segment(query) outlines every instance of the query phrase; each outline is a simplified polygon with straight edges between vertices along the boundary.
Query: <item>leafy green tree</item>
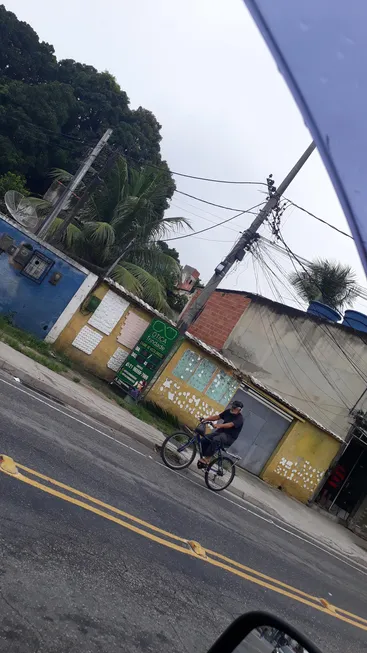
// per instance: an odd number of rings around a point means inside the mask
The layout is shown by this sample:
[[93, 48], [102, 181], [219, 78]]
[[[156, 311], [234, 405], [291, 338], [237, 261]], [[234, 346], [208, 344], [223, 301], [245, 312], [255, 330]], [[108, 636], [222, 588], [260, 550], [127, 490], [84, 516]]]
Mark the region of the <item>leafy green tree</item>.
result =
[[25, 177], [9, 172], [8, 173], [0, 177], [0, 212], [4, 212], [7, 216], [7, 211], [6, 206], [4, 200], [4, 196], [6, 192], [10, 190], [14, 190], [26, 196], [30, 194], [26, 186], [26, 182]]
[[327, 260], [318, 259], [310, 263], [306, 268], [293, 273], [289, 277], [291, 283], [294, 287], [301, 298], [307, 302], [318, 301], [330, 306], [337, 310], [342, 310], [346, 305], [351, 305], [358, 294], [358, 288], [355, 274], [350, 266], [335, 262], [331, 262]]
[[[113, 278], [127, 289], [141, 297], [160, 310], [169, 312], [170, 308], [166, 289], [175, 287], [181, 272], [177, 251], [173, 257], [170, 249], [158, 241], [172, 230], [189, 224], [183, 217], [165, 218], [162, 200], [166, 197], [167, 176], [162, 171], [147, 167], [138, 170], [127, 165], [126, 159], [121, 157], [99, 188], [84, 207], [74, 222], [68, 226], [64, 239], [64, 245], [69, 252], [80, 260], [104, 272], [121, 257], [112, 273]], [[59, 170], [58, 178], [63, 181], [67, 181], [67, 173]], [[54, 224], [53, 237], [62, 222], [61, 217]]]
[[166, 177], [165, 194], [160, 197], [161, 211], [167, 207], [167, 198], [172, 197], [175, 187], [170, 171], [160, 154], [161, 127], [154, 115], [142, 107], [132, 111], [126, 92], [120, 88], [113, 76], [107, 72], [98, 72], [94, 67], [71, 60], [57, 61], [52, 46], [41, 42], [32, 28], [0, 5], [0, 175], [9, 171], [25, 175], [31, 193], [38, 195], [43, 194], [49, 182], [48, 173], [53, 168], [62, 168], [74, 172], [91, 145], [96, 143], [108, 127], [114, 129], [109, 145], [114, 145], [128, 158], [129, 164], [139, 168], [148, 164], [157, 166], [163, 170]]
[[[71, 149], [65, 146], [65, 140], [60, 134], [61, 128], [66, 122], [70, 113], [77, 105], [71, 88], [58, 82], [42, 83], [35, 85], [29, 85], [19, 81], [7, 81], [3, 84], [0, 79], [0, 174], [9, 171], [25, 176], [30, 189], [36, 194], [42, 194], [50, 183], [47, 178], [50, 168], [55, 167], [64, 167], [70, 163], [70, 157], [71, 151], [78, 161], [86, 153], [86, 146], [80, 142], [72, 143]], [[75, 168], [74, 161], [71, 169]]]
[[162, 251], [164, 253], [169, 256], [177, 262], [179, 266], [179, 274], [178, 269], [171, 273], [166, 275], [162, 280], [163, 283], [166, 289], [167, 297], [167, 301], [171, 309], [176, 313], [181, 313], [185, 306], [188, 300], [188, 297], [177, 290], [177, 286], [181, 278], [182, 269], [180, 263], [179, 254], [177, 250], [168, 246], [166, 242], [162, 241], [158, 241], [157, 245]]
[[45, 42], [40, 43], [37, 34], [27, 23], [18, 20], [15, 14], [6, 10], [5, 5], [0, 5], [0, 76], [13, 80], [17, 80], [31, 84], [35, 84], [49, 80], [54, 80], [57, 63], [53, 47]]

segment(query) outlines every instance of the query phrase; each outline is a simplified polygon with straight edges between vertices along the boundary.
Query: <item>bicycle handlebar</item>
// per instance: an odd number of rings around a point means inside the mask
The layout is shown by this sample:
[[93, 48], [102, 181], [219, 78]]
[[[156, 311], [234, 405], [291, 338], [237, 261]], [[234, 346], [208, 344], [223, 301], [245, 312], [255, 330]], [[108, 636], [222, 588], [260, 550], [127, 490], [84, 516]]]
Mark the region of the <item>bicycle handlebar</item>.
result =
[[[204, 423], [211, 425], [212, 426], [213, 426], [213, 422], [212, 421], [208, 421]], [[203, 423], [204, 422], [204, 418], [202, 417], [200, 417], [199, 420], [200, 423]]]

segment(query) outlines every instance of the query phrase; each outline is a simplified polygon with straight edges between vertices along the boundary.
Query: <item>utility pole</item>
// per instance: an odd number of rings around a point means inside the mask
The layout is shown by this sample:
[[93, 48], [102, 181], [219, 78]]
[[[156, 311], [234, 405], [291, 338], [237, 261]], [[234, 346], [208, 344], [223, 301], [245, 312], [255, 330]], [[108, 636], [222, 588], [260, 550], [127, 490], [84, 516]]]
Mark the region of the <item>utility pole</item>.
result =
[[110, 278], [111, 274], [120, 261], [124, 256], [137, 239], [137, 236], [134, 236], [128, 243], [125, 247], [122, 252], [111, 265], [107, 270], [105, 273], [105, 278]]
[[51, 238], [50, 243], [55, 245], [61, 242], [63, 236], [66, 231], [68, 226], [83, 207], [99, 184], [103, 181], [103, 177], [109, 172], [116, 162], [119, 156], [120, 156], [118, 152], [114, 152], [107, 160], [101, 170], [97, 173], [95, 175], [85, 190], [83, 194]]
[[312, 142], [292, 169], [281, 183], [274, 193], [270, 196], [265, 205], [260, 211], [250, 226], [241, 236], [238, 241], [223, 261], [218, 264], [212, 277], [198, 296], [192, 303], [179, 321], [178, 326], [181, 334], [185, 333], [226, 275], [236, 261], [242, 260], [245, 254], [246, 250], [256, 238], [256, 233], [265, 220], [271, 213], [278, 203], [280, 198], [301, 169], [312, 153], [316, 146], [314, 142]]
[[112, 129], [108, 129], [79, 168], [62, 195], [56, 203], [50, 214], [45, 220], [38, 231], [37, 235], [40, 237], [45, 237], [54, 221], [69, 199], [71, 195], [75, 190], [87, 172], [94, 162], [96, 158], [107, 142], [112, 134]]

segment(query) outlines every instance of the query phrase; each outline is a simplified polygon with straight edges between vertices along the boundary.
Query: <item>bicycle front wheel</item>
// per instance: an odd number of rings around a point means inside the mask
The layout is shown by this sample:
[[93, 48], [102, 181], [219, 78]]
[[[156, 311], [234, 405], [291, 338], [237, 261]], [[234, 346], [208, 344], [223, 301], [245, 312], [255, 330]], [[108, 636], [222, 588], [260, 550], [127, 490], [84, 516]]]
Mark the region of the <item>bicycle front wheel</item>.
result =
[[187, 468], [193, 461], [196, 454], [196, 444], [193, 436], [183, 432], [177, 432], [166, 438], [161, 447], [161, 456], [163, 461], [170, 469], [177, 470]]
[[218, 456], [208, 464], [205, 474], [205, 482], [208, 488], [213, 491], [218, 492], [223, 490], [229, 486], [235, 477], [235, 464], [231, 458], [224, 456]]

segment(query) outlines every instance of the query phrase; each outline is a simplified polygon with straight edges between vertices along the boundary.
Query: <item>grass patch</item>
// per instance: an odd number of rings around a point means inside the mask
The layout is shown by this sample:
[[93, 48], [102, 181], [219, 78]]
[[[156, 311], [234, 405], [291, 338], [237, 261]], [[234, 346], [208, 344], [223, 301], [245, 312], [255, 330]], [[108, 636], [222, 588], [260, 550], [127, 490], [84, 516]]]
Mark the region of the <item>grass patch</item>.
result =
[[132, 414], [137, 418], [146, 423], [151, 425], [166, 435], [171, 435], [177, 428], [177, 426], [173, 426], [173, 424], [160, 417], [149, 408], [149, 404], [139, 403], [131, 403], [124, 400], [124, 399], [115, 397], [115, 401], [123, 408]]
[[92, 376], [63, 354], [53, 349], [51, 345], [12, 325], [10, 318], [0, 316], [0, 340], [56, 373], [65, 373], [71, 369], [76, 373], [80, 373], [80, 377], [73, 375], [72, 380], [76, 383], [80, 383], [83, 378], [93, 387], [107, 398], [113, 401], [142, 421], [153, 426], [165, 434], [170, 435], [179, 428], [180, 424], [176, 417], [152, 402], [130, 403], [123, 399], [116, 387], [110, 385], [105, 381]]
[[51, 345], [20, 329], [13, 326], [9, 320], [5, 316], [0, 316], [0, 340], [4, 342], [13, 348], [39, 363], [58, 373], [66, 372], [67, 368], [71, 367], [71, 362], [64, 354], [55, 353]]
[[54, 361], [49, 358], [30, 349], [26, 346], [21, 345], [18, 341], [10, 336], [0, 334], [0, 339], [5, 343], [33, 360], [38, 363], [45, 366], [51, 370], [58, 373], [65, 372], [67, 371], [67, 368], [58, 362]]

